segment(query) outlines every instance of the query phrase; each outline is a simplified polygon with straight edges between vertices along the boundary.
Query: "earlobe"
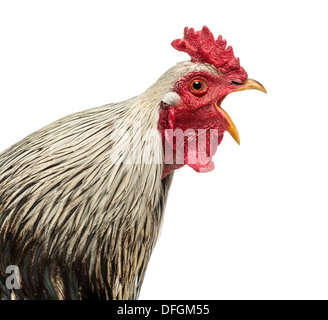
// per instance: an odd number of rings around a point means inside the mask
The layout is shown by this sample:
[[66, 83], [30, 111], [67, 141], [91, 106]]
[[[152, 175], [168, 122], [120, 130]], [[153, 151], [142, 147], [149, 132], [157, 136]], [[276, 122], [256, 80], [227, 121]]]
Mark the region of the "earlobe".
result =
[[163, 102], [168, 105], [174, 106], [178, 105], [180, 101], [180, 97], [176, 92], [172, 91], [168, 92], [167, 92], [162, 99]]

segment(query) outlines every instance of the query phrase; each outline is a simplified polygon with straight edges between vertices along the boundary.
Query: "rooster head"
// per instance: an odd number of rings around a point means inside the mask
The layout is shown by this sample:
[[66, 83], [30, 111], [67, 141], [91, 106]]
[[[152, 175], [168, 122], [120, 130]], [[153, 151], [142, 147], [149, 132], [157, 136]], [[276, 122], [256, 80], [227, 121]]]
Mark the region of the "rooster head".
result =
[[164, 149], [165, 161], [163, 176], [176, 169], [186, 164], [198, 172], [207, 172], [213, 170], [214, 166], [212, 158], [222, 140], [224, 132], [229, 132], [233, 139], [240, 145], [240, 140], [238, 130], [227, 112], [222, 109], [221, 104], [224, 99], [229, 93], [249, 89], [256, 89], [266, 93], [265, 88], [258, 82], [248, 78], [247, 72], [240, 65], [239, 58], [235, 57], [231, 46], [227, 46], [226, 41], [220, 36], [215, 40], [209, 29], [205, 26], [200, 31], [195, 32], [193, 28], [185, 28], [183, 39], [173, 40], [172, 45], [175, 49], [188, 53], [192, 61], [178, 63], [174, 68], [174, 75], [176, 80], [162, 100], [159, 125], [159, 129], [162, 135]]

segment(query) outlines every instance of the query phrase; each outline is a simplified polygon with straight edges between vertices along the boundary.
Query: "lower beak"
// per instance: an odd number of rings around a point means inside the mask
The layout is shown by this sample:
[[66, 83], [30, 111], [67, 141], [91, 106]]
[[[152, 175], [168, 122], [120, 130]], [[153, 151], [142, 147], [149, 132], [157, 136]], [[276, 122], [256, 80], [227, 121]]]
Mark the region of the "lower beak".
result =
[[[230, 117], [227, 112], [222, 109], [220, 105], [223, 100], [226, 97], [224, 97], [218, 101], [215, 102], [215, 106], [217, 110], [221, 115], [221, 116], [224, 120], [224, 124], [225, 128], [230, 134], [235, 141], [240, 145], [240, 137], [237, 128]], [[246, 90], [253, 89], [261, 91], [265, 93], [267, 93], [266, 89], [258, 82], [252, 79], [247, 79], [247, 80], [244, 84], [237, 87], [233, 92], [241, 91]]]

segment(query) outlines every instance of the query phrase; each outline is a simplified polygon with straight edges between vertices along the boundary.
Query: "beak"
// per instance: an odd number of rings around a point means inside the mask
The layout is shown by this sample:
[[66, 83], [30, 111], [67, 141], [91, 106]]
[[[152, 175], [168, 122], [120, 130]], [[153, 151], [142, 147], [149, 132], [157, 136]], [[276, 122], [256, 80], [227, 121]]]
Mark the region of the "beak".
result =
[[[237, 128], [228, 114], [228, 113], [221, 108], [221, 103], [226, 96], [225, 96], [219, 101], [215, 101], [215, 106], [217, 110], [220, 114], [222, 119], [224, 119], [224, 123], [225, 128], [230, 134], [235, 141], [240, 145], [240, 137]], [[255, 80], [251, 79], [247, 79], [247, 80], [244, 84], [240, 86], [235, 90], [233, 92], [241, 91], [251, 89], [253, 89], [261, 91], [265, 93], [267, 93], [266, 89], [260, 83]]]
[[267, 93], [267, 92], [263, 85], [258, 82], [258, 81], [251, 79], [247, 79], [245, 83], [244, 84], [240, 86], [241, 87], [233, 92], [240, 91], [244, 90], [253, 89], [261, 91], [265, 93]]

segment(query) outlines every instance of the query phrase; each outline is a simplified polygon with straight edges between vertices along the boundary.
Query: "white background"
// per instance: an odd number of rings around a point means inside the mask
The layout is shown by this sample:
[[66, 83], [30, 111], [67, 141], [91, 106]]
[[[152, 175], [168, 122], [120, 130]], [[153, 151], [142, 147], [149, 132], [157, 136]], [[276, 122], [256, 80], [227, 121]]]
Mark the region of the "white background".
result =
[[140, 299], [328, 299], [328, 220], [327, 191], [328, 183], [327, 128], [328, 114], [327, 91], [327, 11], [324, 1], [177, 1], [17, 1], [0, 1], [0, 150], [3, 150], [32, 132], [63, 116], [81, 110], [123, 100], [141, 93], [169, 68], [179, 61], [190, 59], [187, 55], [173, 49], [170, 44], [173, 39], [181, 38], [185, 25], [198, 30], [206, 24], [217, 37], [220, 33], [226, 38], [250, 76], [265, 85], [269, 95], [256, 91], [246, 91], [230, 95], [222, 104], [238, 127], [241, 137], [240, 147], [227, 134], [214, 159], [216, 168], [212, 173], [200, 174], [187, 167], [177, 172], [169, 196], [162, 234], [152, 256], [141, 293]]

